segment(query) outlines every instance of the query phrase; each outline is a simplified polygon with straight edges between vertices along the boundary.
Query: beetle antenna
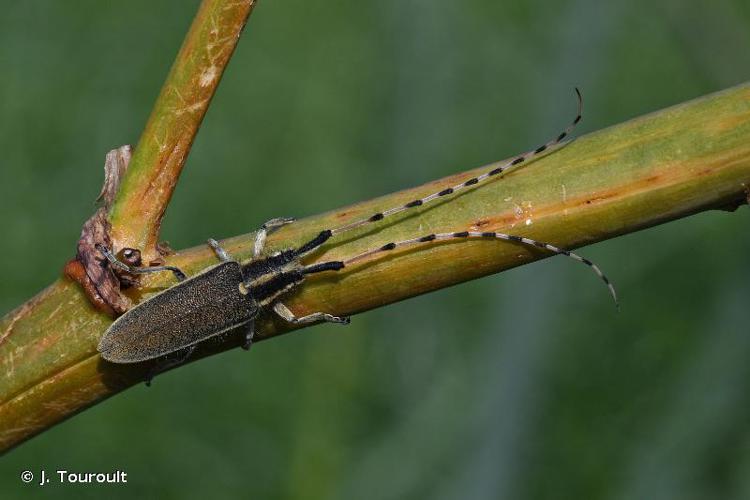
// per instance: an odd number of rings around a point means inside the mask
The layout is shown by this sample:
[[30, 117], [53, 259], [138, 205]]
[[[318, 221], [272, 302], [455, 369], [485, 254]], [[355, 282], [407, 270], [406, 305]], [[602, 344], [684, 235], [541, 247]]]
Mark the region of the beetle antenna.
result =
[[616, 306], [619, 311], [619, 304], [615, 288], [598, 266], [588, 259], [577, 254], [550, 244], [528, 238], [497, 232], [487, 232], [463, 231], [461, 232], [435, 233], [420, 237], [389, 243], [377, 248], [366, 251], [342, 261], [332, 261], [308, 266], [303, 269], [303, 273], [307, 274], [329, 270], [337, 270], [345, 268], [357, 262], [380, 253], [388, 252], [400, 247], [422, 244], [440, 240], [464, 239], [469, 238], [492, 238], [521, 244], [526, 246], [544, 249], [558, 255], [564, 255], [585, 264], [601, 279], [608, 288]]
[[493, 168], [480, 175], [422, 198], [411, 201], [403, 205], [380, 212], [375, 213], [368, 217], [357, 220], [336, 228], [326, 230], [296, 250], [296, 254], [300, 257], [315, 250], [333, 236], [382, 220], [387, 217], [418, 207], [433, 201], [453, 194], [486, 181], [515, 167], [560, 144], [573, 130], [582, 118], [583, 106], [583, 100], [579, 89], [575, 88], [578, 103], [577, 114], [574, 120], [555, 138], [541, 145], [535, 149], [527, 151], [501, 164], [492, 164]]

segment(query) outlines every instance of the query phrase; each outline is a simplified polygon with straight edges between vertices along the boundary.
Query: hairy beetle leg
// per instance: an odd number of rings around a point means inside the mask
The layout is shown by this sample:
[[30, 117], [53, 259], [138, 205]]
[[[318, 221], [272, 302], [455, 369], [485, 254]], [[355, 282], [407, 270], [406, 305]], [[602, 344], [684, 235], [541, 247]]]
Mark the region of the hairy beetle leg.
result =
[[220, 260], [220, 261], [224, 262], [233, 261], [234, 259], [230, 256], [226, 250], [224, 250], [216, 240], [212, 238], [207, 239], [207, 243], [212, 249]]
[[171, 266], [135, 267], [129, 266], [117, 259], [117, 258], [111, 251], [101, 244], [96, 244], [96, 247], [113, 266], [125, 272], [132, 274], [145, 274], [158, 272], [169, 271], [173, 273], [178, 281], [184, 281], [186, 277], [185, 273], [177, 267]]
[[278, 217], [265, 222], [257, 232], [254, 247], [253, 257], [258, 258], [262, 253], [265, 243], [267, 235], [284, 225], [294, 222], [297, 219], [289, 217]]
[[282, 302], [276, 302], [273, 307], [274, 311], [281, 317], [287, 321], [294, 324], [307, 324], [322, 321], [341, 324], [350, 324], [350, 317], [338, 317], [327, 313], [319, 312], [313, 313], [309, 315], [300, 317], [295, 316]]
[[254, 321], [250, 321], [245, 327], [245, 333], [244, 340], [241, 346], [243, 350], [249, 350], [252, 344], [255, 332]]

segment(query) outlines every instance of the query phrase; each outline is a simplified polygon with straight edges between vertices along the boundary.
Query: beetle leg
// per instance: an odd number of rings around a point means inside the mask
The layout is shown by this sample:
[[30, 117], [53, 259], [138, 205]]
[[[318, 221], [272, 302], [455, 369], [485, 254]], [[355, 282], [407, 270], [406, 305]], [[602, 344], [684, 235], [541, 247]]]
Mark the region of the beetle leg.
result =
[[254, 247], [253, 257], [258, 258], [261, 254], [264, 247], [267, 235], [282, 226], [294, 222], [295, 218], [284, 217], [272, 219], [263, 224], [257, 232]]
[[96, 244], [96, 247], [113, 266], [125, 272], [132, 274], [145, 274], [157, 272], [168, 271], [172, 272], [178, 281], [184, 281], [186, 277], [185, 273], [178, 268], [173, 266], [134, 267], [132, 267], [118, 260], [115, 255], [112, 254], [111, 251], [101, 244]]
[[247, 350], [251, 347], [254, 336], [255, 331], [254, 326], [254, 321], [249, 321], [245, 327], [245, 335], [244, 340], [242, 346], [241, 344], [242, 349]]
[[220, 245], [214, 238], [208, 238], [207, 243], [212, 249], [220, 260], [223, 262], [232, 261], [234, 260]]
[[197, 345], [193, 345], [179, 350], [170, 355], [160, 362], [151, 367], [146, 376], [144, 381], [146, 386], [150, 388], [153, 378], [157, 375], [166, 371], [183, 363], [191, 356]]
[[287, 321], [294, 324], [307, 324], [320, 321], [324, 321], [341, 324], [350, 324], [350, 317], [338, 317], [327, 313], [319, 312], [313, 313], [309, 315], [298, 317], [293, 314], [282, 302], [276, 302], [273, 307], [274, 311], [281, 317]]

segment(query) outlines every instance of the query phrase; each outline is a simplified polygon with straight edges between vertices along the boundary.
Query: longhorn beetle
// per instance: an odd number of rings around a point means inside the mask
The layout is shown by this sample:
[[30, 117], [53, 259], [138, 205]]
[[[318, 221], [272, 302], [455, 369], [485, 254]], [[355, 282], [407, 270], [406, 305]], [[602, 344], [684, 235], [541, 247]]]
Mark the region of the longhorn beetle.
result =
[[185, 362], [200, 342], [240, 326], [245, 328], [243, 348], [250, 348], [254, 333], [254, 320], [260, 312], [270, 308], [283, 319], [295, 324], [303, 324], [320, 321], [347, 324], [350, 318], [319, 312], [297, 318], [280, 300], [286, 294], [302, 284], [308, 275], [341, 270], [360, 260], [404, 246], [421, 244], [442, 240], [474, 238], [493, 238], [542, 249], [573, 258], [590, 267], [608, 287], [616, 305], [617, 299], [614, 287], [594, 263], [576, 254], [547, 243], [505, 233], [465, 231], [431, 234], [386, 244], [342, 260], [305, 265], [300, 261], [335, 236], [453, 194], [495, 177], [560, 143], [574, 128], [582, 117], [582, 99], [577, 88], [578, 112], [574, 120], [554, 139], [478, 176], [443, 190], [336, 228], [326, 229], [298, 248], [286, 249], [268, 256], [262, 254], [268, 232], [294, 220], [285, 217], [266, 222], [257, 233], [254, 246], [253, 258], [245, 263], [234, 260], [213, 238], [207, 241], [221, 262], [189, 278], [177, 268], [169, 266], [147, 267], [133, 267], [121, 262], [104, 246], [97, 247], [112, 265], [126, 272], [136, 274], [171, 271], [180, 282], [139, 304], [117, 319], [104, 334], [98, 348], [103, 358], [113, 363], [134, 363], [172, 355], [176, 358], [159, 369]]

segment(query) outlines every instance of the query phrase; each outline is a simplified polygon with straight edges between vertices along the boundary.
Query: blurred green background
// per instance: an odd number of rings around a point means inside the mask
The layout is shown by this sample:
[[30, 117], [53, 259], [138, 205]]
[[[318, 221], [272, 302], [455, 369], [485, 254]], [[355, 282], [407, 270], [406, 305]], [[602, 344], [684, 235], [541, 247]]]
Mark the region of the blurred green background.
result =
[[[528, 498], [683, 499], [750, 498], [750, 310], [748, 209], [707, 213], [582, 249], [617, 283], [623, 310], [616, 315], [606, 294], [587, 272], [563, 259], [552, 259], [356, 316], [349, 328], [324, 325], [258, 345], [250, 354], [236, 350], [160, 376], [150, 390], [140, 385], [73, 418], [13, 450], [0, 460], [1, 498], [54, 497], [118, 499], [140, 494], [155, 498], [376, 499]], [[254, 13], [207, 116], [166, 219], [163, 235], [176, 249], [250, 231], [270, 217], [310, 215], [414, 185], [512, 155], [556, 134], [574, 110], [572, 86], [582, 87], [587, 105], [580, 132], [592, 131], [750, 79], [750, 4], [743, 0], [652, 1], [432, 0], [331, 1], [263, 0]], [[82, 222], [91, 214], [101, 183], [104, 153], [124, 143], [135, 143], [198, 4], [196, 0], [1, 1], [0, 8], [0, 199], [3, 257], [0, 261], [0, 313], [9, 311], [55, 279], [74, 249]], [[127, 471], [128, 485], [62, 487], [21, 484], [21, 470]]]

